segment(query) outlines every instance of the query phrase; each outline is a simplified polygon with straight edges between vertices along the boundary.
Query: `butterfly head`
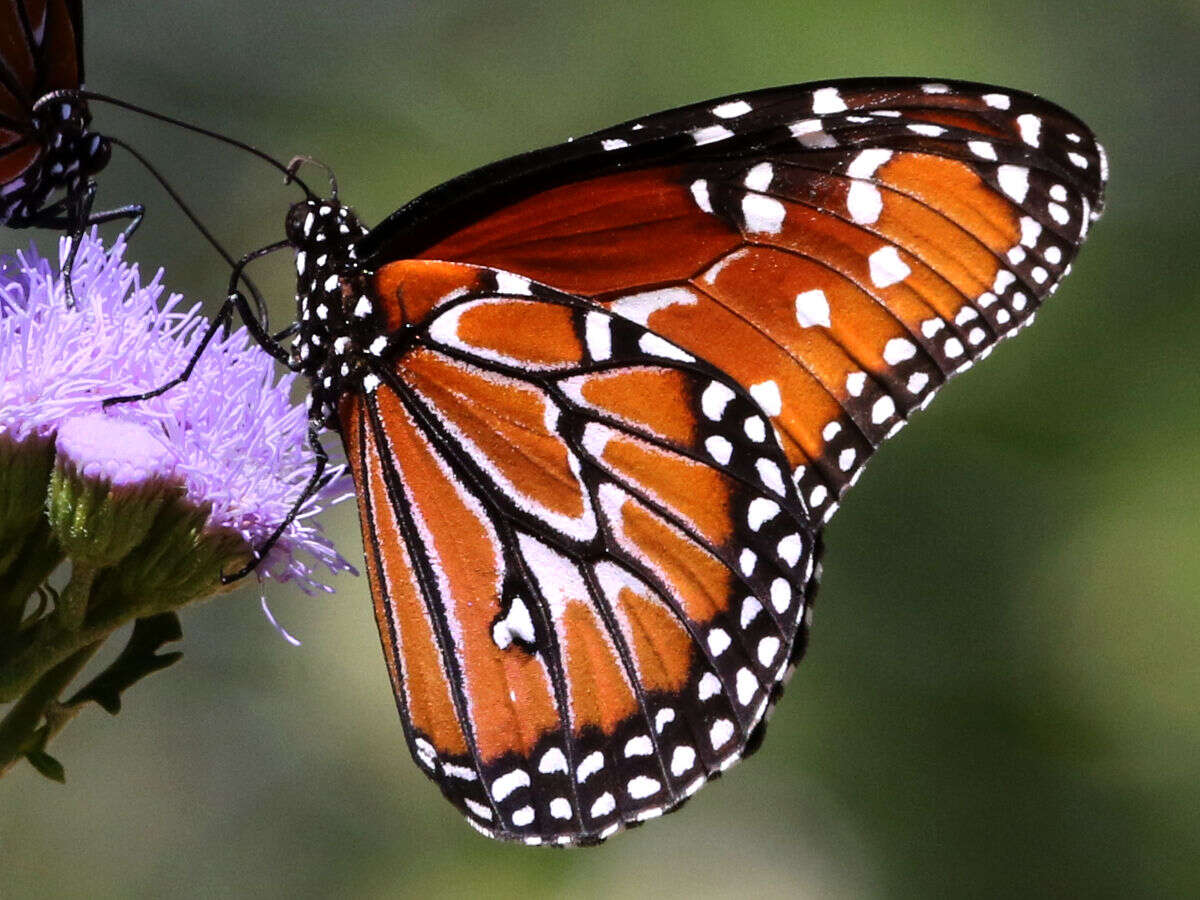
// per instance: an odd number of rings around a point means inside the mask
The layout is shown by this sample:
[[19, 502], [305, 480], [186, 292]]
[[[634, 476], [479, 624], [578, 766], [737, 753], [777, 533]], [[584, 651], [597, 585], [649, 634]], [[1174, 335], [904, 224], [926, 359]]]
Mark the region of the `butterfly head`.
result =
[[297, 249], [316, 250], [324, 249], [327, 253], [343, 255], [353, 258], [353, 244], [365, 231], [353, 209], [334, 199], [308, 199], [295, 204], [290, 208], [285, 221], [285, 232], [290, 243]]
[[64, 190], [72, 197], [82, 193], [88, 180], [106, 166], [111, 156], [111, 144], [108, 139], [90, 130], [91, 118], [87, 103], [72, 91], [59, 91], [44, 95], [34, 107], [32, 118], [34, 133], [44, 149], [39, 164], [14, 182], [7, 184], [0, 222], [19, 222], [35, 215], [53, 191]]

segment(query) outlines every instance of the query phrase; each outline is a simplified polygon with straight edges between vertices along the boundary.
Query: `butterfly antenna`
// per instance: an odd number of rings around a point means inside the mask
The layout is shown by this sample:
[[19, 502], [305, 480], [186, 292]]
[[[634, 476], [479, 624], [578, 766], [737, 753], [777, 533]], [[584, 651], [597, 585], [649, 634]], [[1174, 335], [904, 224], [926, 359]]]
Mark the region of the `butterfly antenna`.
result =
[[60, 90], [45, 95], [38, 100], [34, 107], [35, 111], [44, 104], [65, 96], [77, 97], [85, 100], [107, 103], [167, 124], [175, 126], [204, 136], [244, 151], [266, 162], [285, 175], [285, 183], [295, 182], [312, 201], [318, 199], [303, 181], [298, 178], [281, 162], [262, 150], [244, 142], [212, 130], [162, 114], [123, 100], [106, 95], [84, 90]]
[[[228, 264], [232, 270], [236, 265], [233, 258], [161, 173], [140, 153], [127, 143], [117, 138], [106, 136], [111, 143], [122, 148], [137, 160], [158, 182], [190, 221], [206, 240]], [[239, 276], [253, 297], [256, 308], [262, 321], [267, 321], [267, 309], [265, 303], [253, 282], [242, 272]]]
[[295, 177], [295, 173], [305, 164], [313, 165], [324, 170], [329, 178], [332, 200], [338, 200], [338, 188], [335, 174], [332, 168], [327, 164], [310, 156], [300, 155], [292, 158], [287, 167], [289, 177]]

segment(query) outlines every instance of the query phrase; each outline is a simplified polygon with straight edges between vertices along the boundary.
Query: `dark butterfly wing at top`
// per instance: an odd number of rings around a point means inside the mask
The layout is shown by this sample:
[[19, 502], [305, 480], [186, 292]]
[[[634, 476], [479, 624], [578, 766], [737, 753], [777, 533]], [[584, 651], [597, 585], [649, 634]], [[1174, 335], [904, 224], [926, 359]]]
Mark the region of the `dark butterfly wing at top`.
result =
[[[60, 129], [56, 122], [37, 122], [33, 108], [40, 99], [54, 91], [80, 89], [84, 78], [82, 47], [82, 3], [78, 0], [1, 0], [0, 5], [0, 224], [23, 224], [37, 216], [47, 196], [57, 188], [68, 187], [79, 170], [95, 169], [97, 148], [86, 141], [82, 146], [63, 146], [69, 142], [67, 133], [57, 140]], [[68, 117], [82, 117], [81, 126], [86, 126], [86, 110], [79, 103], [65, 106]], [[51, 111], [61, 117], [62, 107]]]
[[1102, 203], [1107, 161], [1090, 131], [1068, 112], [1028, 94], [982, 85], [900, 79], [839, 82], [768, 90], [665, 112], [481, 169], [434, 189], [400, 210], [355, 246], [368, 276], [358, 307], [384, 328], [341, 405], [341, 427], [358, 482], [377, 618], [413, 754], [473, 824], [494, 836], [537, 842], [590, 842], [670, 808], [754, 747], [765, 710], [803, 644], [821, 529], [874, 450], [943, 384], [1024, 324], [1066, 273]]

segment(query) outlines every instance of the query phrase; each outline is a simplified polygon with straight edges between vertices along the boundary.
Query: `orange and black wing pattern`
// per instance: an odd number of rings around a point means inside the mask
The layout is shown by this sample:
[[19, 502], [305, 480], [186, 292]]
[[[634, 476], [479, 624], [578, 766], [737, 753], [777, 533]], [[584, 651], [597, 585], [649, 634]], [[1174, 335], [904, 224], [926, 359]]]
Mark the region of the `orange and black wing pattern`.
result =
[[358, 486], [376, 614], [413, 756], [475, 826], [492, 836], [535, 843], [591, 843], [673, 807], [756, 746], [767, 710], [803, 647], [816, 580], [821, 529], [874, 450], [947, 382], [1028, 322], [1067, 271], [1102, 204], [1107, 165], [1102, 149], [1079, 119], [1023, 92], [952, 82], [886, 80], [840, 82], [763, 91], [663, 113], [480, 170], [420, 197], [359, 242], [370, 278], [369, 305], [382, 317], [388, 348], [340, 404], [340, 426]]
[[56, 91], [79, 89], [83, 80], [82, 34], [82, 5], [80, 0], [0, 0], [0, 225], [34, 214], [40, 186], [48, 175], [59, 176], [67, 174], [42, 172], [47, 152], [46, 133], [40, 133], [34, 119], [34, 106], [41, 97]]
[[430, 283], [447, 290], [407, 352], [381, 372], [378, 386], [344, 401], [342, 431], [358, 485], [371, 584], [393, 683], [415, 757], [474, 824], [492, 835], [538, 843], [593, 842], [675, 806], [744, 753], [787, 669], [790, 650], [805, 625], [806, 593], [814, 579], [816, 532], [791, 480], [783, 449], [754, 397], [731, 377], [628, 317], [506, 273], [459, 264], [414, 260], [387, 267], [388, 287], [415, 299]]

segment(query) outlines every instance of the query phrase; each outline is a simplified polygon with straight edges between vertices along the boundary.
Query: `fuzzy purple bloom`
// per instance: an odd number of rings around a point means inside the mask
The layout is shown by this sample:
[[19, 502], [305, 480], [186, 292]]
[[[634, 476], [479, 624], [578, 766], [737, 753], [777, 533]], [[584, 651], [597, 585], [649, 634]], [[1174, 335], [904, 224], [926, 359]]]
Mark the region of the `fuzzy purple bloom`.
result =
[[[306, 444], [307, 413], [289, 398], [294, 375], [276, 376], [274, 360], [251, 341], [244, 328], [211, 342], [188, 381], [151, 400], [101, 409], [104, 398], [147, 392], [182, 372], [207, 324], [196, 306], [183, 310], [181, 295], [171, 293], [164, 302], [161, 270], [143, 285], [137, 266], [125, 263], [120, 240], [108, 252], [94, 233], [82, 239], [72, 278], [77, 308], [67, 308], [62, 275], [34, 250], [0, 260], [0, 435], [15, 441], [56, 436], [67, 421], [82, 416], [105, 416], [139, 427], [164, 446], [169, 474], [184, 487], [187, 499], [201, 507], [210, 507], [209, 527], [235, 530], [251, 546], [259, 546], [287, 514], [313, 469], [313, 454]], [[308, 501], [257, 571], [279, 580], [295, 580], [306, 589], [318, 588], [303, 552], [333, 571], [353, 571], [312, 519], [322, 507], [346, 497], [346, 472], [340, 467], [325, 490]], [[86, 442], [75, 423], [63, 438]], [[66, 258], [66, 239], [59, 244], [60, 259]], [[155, 455], [140, 443], [136, 452]]]

